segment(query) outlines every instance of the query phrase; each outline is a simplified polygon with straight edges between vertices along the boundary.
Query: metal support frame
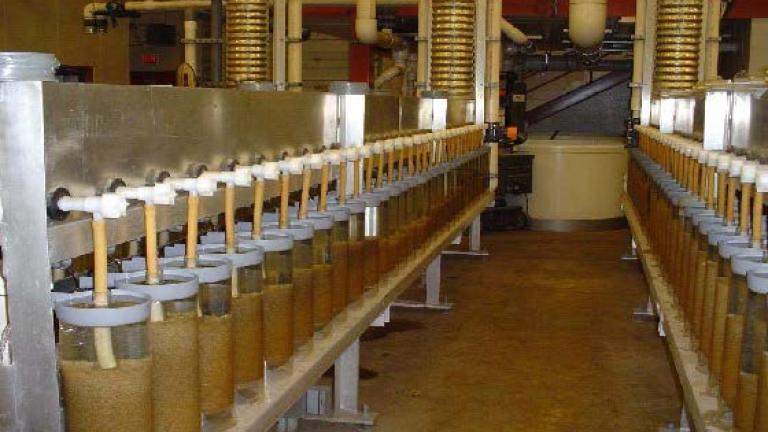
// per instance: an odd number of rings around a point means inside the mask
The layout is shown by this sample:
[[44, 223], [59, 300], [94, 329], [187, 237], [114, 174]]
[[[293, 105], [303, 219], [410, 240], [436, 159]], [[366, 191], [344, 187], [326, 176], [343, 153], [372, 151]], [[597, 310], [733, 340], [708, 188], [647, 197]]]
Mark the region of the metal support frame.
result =
[[47, 227], [44, 139], [44, 117], [42, 84], [38, 82], [17, 82], [0, 84], [0, 100], [8, 101], [0, 105], [0, 199], [4, 209], [0, 223], [0, 244], [3, 249], [3, 271], [8, 288], [8, 308], [12, 340], [24, 342], [13, 344], [14, 401], [17, 430], [28, 431], [59, 431], [63, 425], [59, 401], [57, 366], [50, 295], [51, 277], [47, 232]]
[[644, 52], [643, 54], [644, 58], [642, 82], [641, 103], [641, 117], [640, 119], [641, 125], [649, 125], [651, 118], [651, 108], [653, 71], [655, 66], [656, 26], [657, 20], [656, 16], [657, 4], [657, 0], [646, 0], [646, 16], [644, 33], [645, 37]]
[[425, 290], [425, 301], [423, 302], [400, 300], [392, 304], [393, 307], [420, 309], [426, 309], [447, 311], [453, 309], [453, 304], [446, 301], [444, 296], [442, 300], [440, 295], [441, 281], [441, 255], [437, 255], [434, 259], [427, 267], [424, 278]]
[[485, 120], [485, 96], [486, 82], [485, 78], [486, 66], [486, 50], [487, 4], [486, 0], [476, 0], [475, 17], [474, 27], [475, 31], [474, 35], [475, 45], [475, 71], [474, 69], [475, 90], [474, 124], [484, 124]]
[[273, 61], [272, 74], [273, 82], [277, 89], [281, 90], [285, 90], [286, 80], [286, 0], [273, 0], [273, 20], [272, 24], [273, 28], [273, 49], [272, 53]]
[[481, 217], [479, 214], [472, 222], [469, 228], [469, 246], [468, 250], [447, 250], [443, 251], [443, 255], [482, 256], [480, 257], [489, 256], [489, 252], [481, 248]]

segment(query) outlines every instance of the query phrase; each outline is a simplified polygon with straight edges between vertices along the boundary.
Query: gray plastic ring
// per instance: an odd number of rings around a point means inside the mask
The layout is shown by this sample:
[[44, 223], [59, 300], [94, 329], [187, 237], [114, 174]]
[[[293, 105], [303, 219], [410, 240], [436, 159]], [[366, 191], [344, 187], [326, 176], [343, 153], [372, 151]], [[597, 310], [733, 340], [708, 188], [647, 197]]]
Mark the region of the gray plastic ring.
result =
[[722, 230], [715, 230], [709, 231], [708, 236], [708, 241], [709, 245], [714, 246], [718, 246], [720, 241], [735, 238], [739, 238], [740, 234], [737, 230], [737, 226], [729, 225], [728, 226], [724, 226]]
[[739, 275], [744, 276], [746, 275], [748, 271], [760, 265], [764, 264], [763, 259], [764, 253], [761, 249], [757, 251], [747, 251], [731, 256], [731, 264], [732, 272]]
[[366, 207], [375, 207], [380, 205], [381, 201], [382, 201], [381, 196], [371, 193], [363, 193], [365, 194], [361, 194], [360, 199], [364, 202]]
[[146, 284], [146, 276], [135, 277], [125, 280], [118, 281], [118, 288], [140, 293], [148, 296], [154, 301], [167, 301], [180, 300], [192, 297], [198, 293], [199, 287], [197, 276], [193, 273], [185, 270], [173, 269], [164, 269], [161, 277], [162, 283], [158, 284]]
[[209, 244], [199, 245], [199, 249], [200, 253], [209, 255], [220, 256], [229, 260], [235, 268], [247, 267], [259, 264], [263, 262], [263, 256], [264, 252], [263, 248], [255, 244], [246, 242], [237, 245], [236, 253], [226, 253], [226, 244]]
[[314, 234], [314, 229], [312, 223], [298, 220], [292, 220], [290, 223], [288, 228], [280, 228], [278, 223], [273, 223], [265, 224], [263, 228], [265, 230], [273, 230], [291, 235], [294, 241], [301, 241], [313, 238]]
[[743, 252], [760, 251], [756, 248], [753, 248], [750, 240], [746, 235], [741, 235], [734, 238], [730, 238], [722, 239], [718, 244], [718, 250], [721, 257], [725, 259], [730, 259], [732, 256], [741, 254]]
[[764, 295], [768, 293], [768, 264], [761, 264], [747, 272], [747, 281], [749, 290], [755, 293]]
[[704, 218], [699, 221], [698, 228], [699, 233], [703, 235], [707, 235], [710, 231], [719, 229], [726, 226], [724, 224], [724, 219], [717, 216], [712, 216], [714, 217]]
[[289, 234], [275, 230], [266, 230], [262, 232], [261, 239], [253, 239], [249, 233], [243, 233], [247, 236], [239, 240], [244, 243], [248, 244], [253, 244], [262, 248], [266, 252], [277, 252], [291, 250], [293, 247], [293, 237]]
[[177, 257], [162, 259], [161, 263], [164, 268], [172, 268], [181, 269], [195, 274], [198, 278], [200, 283], [215, 283], [225, 281], [231, 277], [232, 264], [229, 260], [221, 256], [211, 255], [199, 255], [197, 265], [197, 267], [191, 268], [186, 268], [186, 261], [185, 257]]
[[150, 312], [150, 297], [139, 293], [123, 290], [109, 290], [109, 303], [131, 303], [127, 306], [113, 307], [81, 307], [77, 305], [93, 304], [92, 292], [84, 292], [72, 294], [63, 300], [56, 302], [54, 307], [58, 319], [72, 325], [82, 327], [115, 327], [143, 322], [148, 319]]

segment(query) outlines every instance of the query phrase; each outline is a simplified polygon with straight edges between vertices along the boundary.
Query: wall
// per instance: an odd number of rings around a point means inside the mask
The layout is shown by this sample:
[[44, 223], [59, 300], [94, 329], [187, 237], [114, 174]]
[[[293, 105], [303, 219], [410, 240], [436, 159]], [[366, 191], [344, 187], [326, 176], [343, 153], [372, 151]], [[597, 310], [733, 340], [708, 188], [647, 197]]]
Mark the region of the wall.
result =
[[759, 19], [753, 19], [750, 34], [749, 71], [750, 75], [761, 75], [765, 74], [768, 67], [768, 36], [768, 19], [763, 18]]
[[38, 51], [54, 53], [62, 64], [70, 66], [92, 66], [95, 82], [123, 84], [128, 84], [128, 23], [122, 20], [118, 28], [110, 28], [108, 33], [99, 35], [89, 35], [84, 32], [82, 22], [82, 9], [89, 0], [0, 0], [0, 51]]

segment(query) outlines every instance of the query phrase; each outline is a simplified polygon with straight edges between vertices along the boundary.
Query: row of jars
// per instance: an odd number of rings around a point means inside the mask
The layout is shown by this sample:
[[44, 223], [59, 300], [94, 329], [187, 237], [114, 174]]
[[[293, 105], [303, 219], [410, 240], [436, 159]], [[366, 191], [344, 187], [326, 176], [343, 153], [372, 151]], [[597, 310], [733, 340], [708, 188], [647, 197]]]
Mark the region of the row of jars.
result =
[[732, 423], [740, 432], [768, 431], [768, 267], [765, 243], [763, 194], [768, 192], [768, 167], [731, 153], [704, 150], [699, 143], [673, 135], [662, 134], [655, 128], [639, 127], [639, 148], [633, 150], [628, 173], [627, 190], [654, 251], [658, 255], [661, 270], [673, 292], [677, 309], [708, 373], [710, 386], [720, 397], [720, 416], [713, 420], [725, 428]]
[[[358, 194], [328, 193], [326, 211], [314, 211], [301, 218], [296, 208], [289, 209], [289, 225], [281, 226], [277, 212], [263, 214], [259, 235], [254, 236], [249, 221], [236, 223], [237, 248], [225, 247], [226, 232], [204, 229], [198, 238], [198, 227], [183, 230], [197, 239], [192, 263], [183, 243], [165, 247], [158, 280], [148, 280], [145, 258], [132, 256], [116, 260], [106, 281], [110, 288], [108, 305], [98, 305], [88, 288], [95, 283], [89, 276], [80, 278], [80, 292], [56, 298], [55, 309], [59, 323], [58, 342], [67, 429], [73, 431], [198, 431], [202, 424], [225, 427], [234, 423], [233, 409], [236, 399], [257, 403], [268, 391], [265, 373], [290, 373], [295, 355], [312, 350], [314, 341], [326, 337], [336, 322], [346, 319], [346, 311], [361, 304], [363, 298], [374, 296], [398, 269], [415, 264], [411, 261], [431, 240], [435, 234], [451, 226], [451, 221], [487, 190], [488, 156], [481, 144], [481, 129], [467, 126], [437, 137], [445, 141], [442, 158], [435, 151], [419, 170], [409, 169], [410, 175], [399, 175], [405, 166], [389, 171], [378, 185]], [[321, 208], [315, 200], [310, 205]]]

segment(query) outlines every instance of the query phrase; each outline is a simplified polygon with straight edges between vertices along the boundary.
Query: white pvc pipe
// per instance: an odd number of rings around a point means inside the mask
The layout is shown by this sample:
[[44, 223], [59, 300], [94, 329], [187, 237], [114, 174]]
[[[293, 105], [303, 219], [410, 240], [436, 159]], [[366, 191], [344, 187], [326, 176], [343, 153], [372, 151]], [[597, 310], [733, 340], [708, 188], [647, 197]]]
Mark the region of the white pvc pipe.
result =
[[636, 10], [633, 53], [633, 69], [631, 99], [631, 110], [633, 118], [640, 118], [641, 102], [644, 63], [645, 39], [646, 7], [646, 0], [636, 0]]
[[498, 116], [499, 106], [499, 82], [501, 55], [501, 32], [502, 0], [489, 0], [487, 3], [487, 30], [486, 55], [487, 59], [486, 70], [486, 76], [487, 90], [485, 100], [485, 119], [486, 123], [497, 123], [499, 120]]
[[378, 39], [377, 31], [376, 8], [376, 4], [375, 0], [356, 0], [357, 9], [356, 7], [355, 32], [356, 36], [359, 41], [366, 44], [372, 44], [376, 43]]
[[[146, 11], [169, 10], [204, 9], [210, 9], [211, 5], [211, 0], [177, 0], [157, 1], [149, 0], [147, 1], [129, 1], [124, 3], [125, 9], [131, 11]], [[93, 2], [85, 5], [83, 15], [85, 19], [94, 19], [94, 12], [106, 11], [106, 3], [102, 2]]]
[[429, 7], [428, 0], [418, 0], [418, 17], [417, 60], [417, 74], [416, 79], [417, 95], [420, 95], [422, 91], [428, 90], [429, 71], [428, 67], [429, 45]]
[[721, 5], [721, 0], [709, 0], [707, 5], [706, 32], [705, 46], [706, 46], [704, 62], [704, 77], [705, 81], [713, 81], [718, 79], [718, 63], [720, 43], [719, 41], [720, 35]]
[[[184, 38], [188, 41], [197, 38], [197, 29], [198, 25], [195, 16], [194, 11], [188, 9], [185, 10], [184, 27]], [[197, 74], [197, 44], [187, 42], [184, 46], [185, 59], [184, 60], [192, 69]]]
[[302, 45], [301, 41], [302, 33], [302, 0], [288, 0], [287, 7], [287, 84], [288, 90], [297, 91], [301, 91], [302, 79]]
[[508, 21], [502, 17], [500, 23], [501, 27], [501, 31], [504, 35], [515, 43], [521, 45], [527, 45], [529, 42], [528, 36], [519, 29]]
[[569, 7], [569, 37], [575, 47], [582, 49], [593, 49], [599, 47], [603, 40], [606, 26], [607, 8], [607, 0], [570, 0]]

